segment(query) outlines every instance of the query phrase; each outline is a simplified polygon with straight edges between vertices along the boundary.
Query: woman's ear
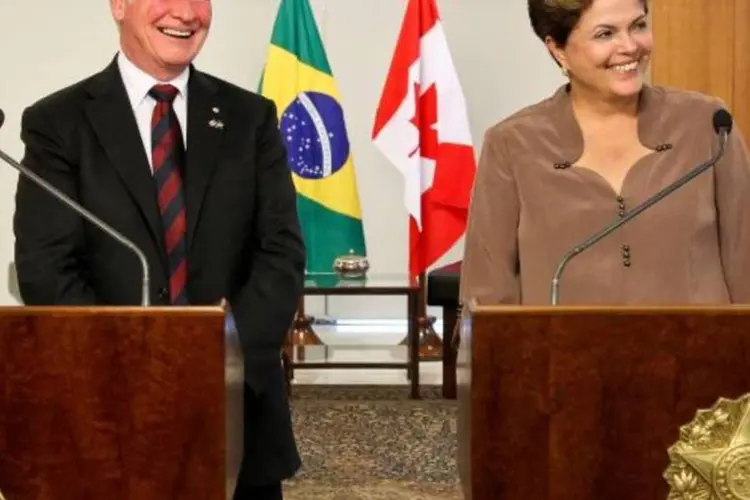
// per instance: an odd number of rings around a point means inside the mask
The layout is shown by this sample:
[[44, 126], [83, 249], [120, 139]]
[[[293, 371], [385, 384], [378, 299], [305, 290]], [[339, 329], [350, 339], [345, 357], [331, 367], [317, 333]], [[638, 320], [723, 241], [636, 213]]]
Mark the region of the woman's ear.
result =
[[545, 45], [552, 56], [557, 62], [561, 67], [564, 73], [567, 73], [568, 68], [567, 59], [565, 54], [565, 50], [561, 47], [549, 36], [547, 36], [544, 41]]

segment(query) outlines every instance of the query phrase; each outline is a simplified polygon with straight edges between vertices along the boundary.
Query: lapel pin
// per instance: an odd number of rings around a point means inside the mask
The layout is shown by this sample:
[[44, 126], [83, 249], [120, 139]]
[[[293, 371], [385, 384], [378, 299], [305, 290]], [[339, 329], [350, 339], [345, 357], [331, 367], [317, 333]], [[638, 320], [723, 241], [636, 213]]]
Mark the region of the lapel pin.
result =
[[209, 126], [213, 128], [219, 129], [223, 129], [224, 127], [224, 123], [220, 120], [213, 119], [209, 121]]

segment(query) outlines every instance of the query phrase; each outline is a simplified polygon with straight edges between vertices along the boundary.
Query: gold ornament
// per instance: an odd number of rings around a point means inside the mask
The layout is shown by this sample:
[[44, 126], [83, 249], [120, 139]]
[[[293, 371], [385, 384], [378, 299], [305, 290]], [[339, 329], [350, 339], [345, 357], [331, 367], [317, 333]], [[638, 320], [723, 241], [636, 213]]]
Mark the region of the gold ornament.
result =
[[667, 500], [750, 500], [750, 393], [735, 400], [720, 398], [710, 409], [697, 411], [693, 420], [680, 428], [680, 439], [668, 451], [670, 463], [663, 476], [671, 488]]

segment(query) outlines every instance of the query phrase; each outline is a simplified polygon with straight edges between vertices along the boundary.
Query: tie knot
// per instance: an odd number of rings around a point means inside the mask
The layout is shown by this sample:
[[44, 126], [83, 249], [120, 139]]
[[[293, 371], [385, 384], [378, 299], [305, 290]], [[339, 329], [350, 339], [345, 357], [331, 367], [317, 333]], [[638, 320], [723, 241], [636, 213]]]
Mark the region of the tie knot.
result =
[[171, 103], [174, 99], [178, 93], [178, 89], [172, 85], [166, 84], [158, 84], [150, 88], [149, 95], [159, 102], [164, 102]]

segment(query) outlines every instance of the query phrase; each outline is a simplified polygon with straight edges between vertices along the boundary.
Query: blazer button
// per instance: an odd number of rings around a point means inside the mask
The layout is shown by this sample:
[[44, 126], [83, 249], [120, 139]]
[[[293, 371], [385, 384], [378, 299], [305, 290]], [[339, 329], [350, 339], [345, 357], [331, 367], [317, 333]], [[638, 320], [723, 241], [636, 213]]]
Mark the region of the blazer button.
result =
[[157, 295], [159, 300], [164, 301], [168, 299], [169, 297], [169, 293], [167, 289], [163, 287], [158, 290]]

